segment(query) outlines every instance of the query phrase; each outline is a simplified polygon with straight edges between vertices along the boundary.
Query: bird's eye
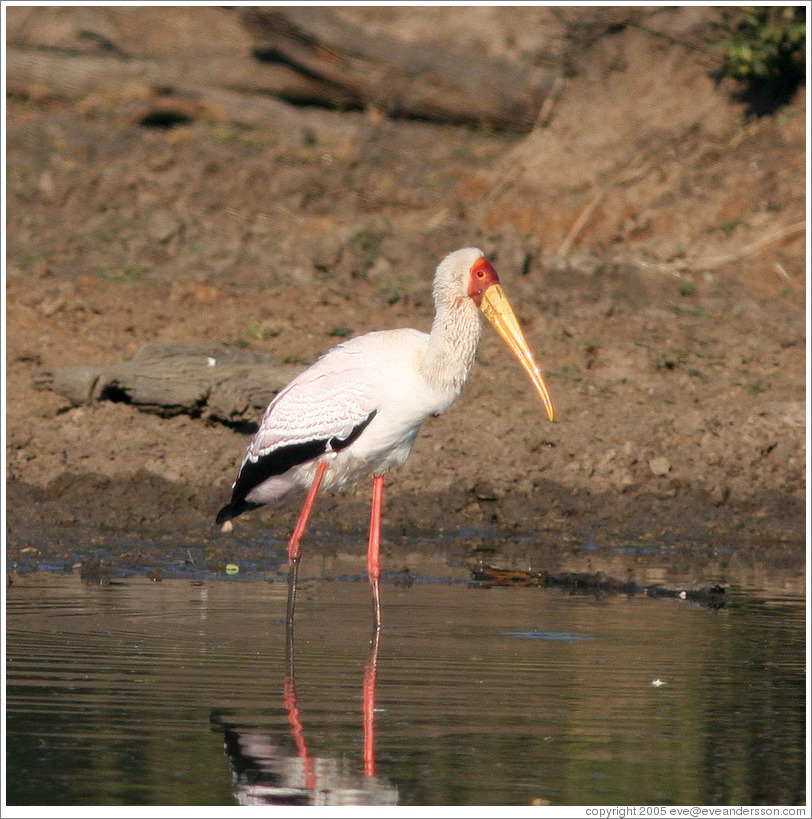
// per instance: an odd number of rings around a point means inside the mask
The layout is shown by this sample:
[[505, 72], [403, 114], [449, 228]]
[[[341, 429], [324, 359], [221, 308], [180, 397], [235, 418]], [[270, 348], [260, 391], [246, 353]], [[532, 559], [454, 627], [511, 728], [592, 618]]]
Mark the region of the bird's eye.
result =
[[485, 278], [485, 274], [484, 270], [480, 268], [481, 269], [477, 269], [476, 274], [479, 279], [481, 279]]

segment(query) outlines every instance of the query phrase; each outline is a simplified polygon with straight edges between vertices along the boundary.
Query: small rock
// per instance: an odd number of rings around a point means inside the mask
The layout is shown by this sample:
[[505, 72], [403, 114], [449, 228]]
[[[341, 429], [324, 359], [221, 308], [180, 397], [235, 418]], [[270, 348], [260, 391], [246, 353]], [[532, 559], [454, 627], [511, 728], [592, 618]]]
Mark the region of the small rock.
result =
[[379, 256], [372, 264], [368, 271], [368, 276], [373, 279], [377, 279], [388, 276], [392, 273], [392, 265], [390, 261], [383, 256]]
[[164, 243], [170, 240], [179, 230], [181, 226], [179, 221], [171, 211], [166, 209], [153, 212], [148, 219], [147, 230], [149, 237], [157, 242]]
[[634, 484], [634, 480], [633, 476], [629, 470], [621, 470], [613, 474], [613, 481], [616, 489], [622, 491], [626, 489]]
[[668, 474], [671, 470], [671, 465], [667, 458], [663, 456], [657, 456], [649, 460], [649, 467], [652, 473], [656, 476], [663, 476]]
[[53, 176], [50, 170], [45, 170], [40, 175], [38, 186], [40, 195], [46, 203], [52, 203], [55, 198], [55, 185]]
[[342, 244], [339, 238], [331, 233], [322, 237], [312, 253], [312, 264], [317, 270], [328, 271], [334, 269], [341, 259], [342, 251]]
[[717, 484], [710, 490], [710, 498], [713, 504], [717, 506], [723, 505], [727, 500], [730, 494], [730, 491], [728, 487]]
[[473, 486], [472, 491], [478, 500], [489, 501], [494, 501], [498, 499], [497, 493], [491, 483], [485, 480], [480, 480]]
[[596, 471], [603, 473], [610, 471], [610, 465], [613, 460], [615, 460], [617, 454], [615, 449], [608, 449], [600, 458], [596, 466]]
[[48, 318], [59, 312], [66, 306], [66, 302], [64, 298], [60, 296], [56, 296], [54, 297], [43, 300], [40, 306], [40, 310], [43, 317]]

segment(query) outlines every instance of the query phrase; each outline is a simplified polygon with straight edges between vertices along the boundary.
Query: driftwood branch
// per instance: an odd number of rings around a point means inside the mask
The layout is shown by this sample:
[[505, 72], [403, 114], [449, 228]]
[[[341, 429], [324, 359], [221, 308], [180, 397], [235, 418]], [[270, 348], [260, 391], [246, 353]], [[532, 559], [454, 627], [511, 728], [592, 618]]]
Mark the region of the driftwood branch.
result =
[[141, 410], [167, 416], [182, 414], [209, 418], [232, 425], [255, 423], [275, 394], [297, 374], [301, 368], [280, 364], [270, 355], [211, 344], [155, 343], [144, 347], [129, 361], [106, 367], [70, 367], [39, 371], [33, 380], [37, 389], [48, 389], [61, 395], [77, 406], [105, 400], [129, 403]]

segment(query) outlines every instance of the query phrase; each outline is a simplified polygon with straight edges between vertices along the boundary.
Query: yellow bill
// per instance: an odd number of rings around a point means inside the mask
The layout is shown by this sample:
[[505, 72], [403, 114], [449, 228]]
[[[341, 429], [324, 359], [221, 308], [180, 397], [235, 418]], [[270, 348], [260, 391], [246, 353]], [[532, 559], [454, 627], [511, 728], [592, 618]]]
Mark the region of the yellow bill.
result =
[[534, 358], [513, 310], [500, 284], [493, 284], [483, 292], [480, 308], [510, 348], [532, 381], [543, 403], [550, 421], [554, 421], [555, 417], [553, 403], [543, 376]]

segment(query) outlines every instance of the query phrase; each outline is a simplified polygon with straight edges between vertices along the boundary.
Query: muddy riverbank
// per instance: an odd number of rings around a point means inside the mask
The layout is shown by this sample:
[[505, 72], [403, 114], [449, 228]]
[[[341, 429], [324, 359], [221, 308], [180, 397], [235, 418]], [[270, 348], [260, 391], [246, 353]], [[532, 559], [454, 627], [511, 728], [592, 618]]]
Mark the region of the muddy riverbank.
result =
[[[153, 341], [209, 341], [272, 353], [281, 363], [304, 366], [341, 339], [374, 329], [430, 326], [432, 273], [442, 255], [461, 246], [478, 245], [491, 257], [547, 376], [559, 417], [550, 425], [522, 372], [489, 328], [465, 394], [447, 414], [426, 424], [409, 462], [387, 481], [384, 553], [407, 553], [412, 535], [474, 532], [472, 550], [531, 543], [538, 550], [648, 543], [681, 544], [690, 549], [772, 549], [802, 564], [805, 530], [805, 88], [771, 112], [753, 115], [733, 80], [720, 80], [710, 32], [719, 9], [655, 9], [644, 19], [608, 20], [609, 9], [430, 9], [431, 26], [421, 10], [342, 10], [353, 23], [417, 42], [453, 32], [459, 50], [486, 46], [491, 57], [559, 69], [562, 81], [533, 131], [517, 133], [387, 117], [375, 109], [339, 112], [282, 103], [276, 121], [250, 126], [200, 97], [184, 119], [156, 124], [143, 113], [183, 95], [134, 77], [126, 86], [76, 85], [10, 72], [7, 111], [8, 212], [6, 430], [8, 556], [10, 567], [96, 556], [117, 543], [119, 562], [150, 571], [165, 549], [203, 543], [219, 566], [240, 542], [251, 548], [273, 536], [283, 543], [296, 517], [296, 504], [245, 515], [230, 536], [213, 525], [248, 443], [244, 432], [203, 417], [153, 415], [110, 400], [78, 406], [35, 382], [43, 368], [120, 363]], [[169, 64], [180, 41], [191, 59], [244, 58], [252, 48], [232, 9], [71, 8], [9, 8], [8, 44], [32, 53], [113, 57], [106, 41], [127, 55]], [[329, 549], [332, 537], [365, 537], [369, 486], [324, 496], [313, 518], [314, 541]]]

